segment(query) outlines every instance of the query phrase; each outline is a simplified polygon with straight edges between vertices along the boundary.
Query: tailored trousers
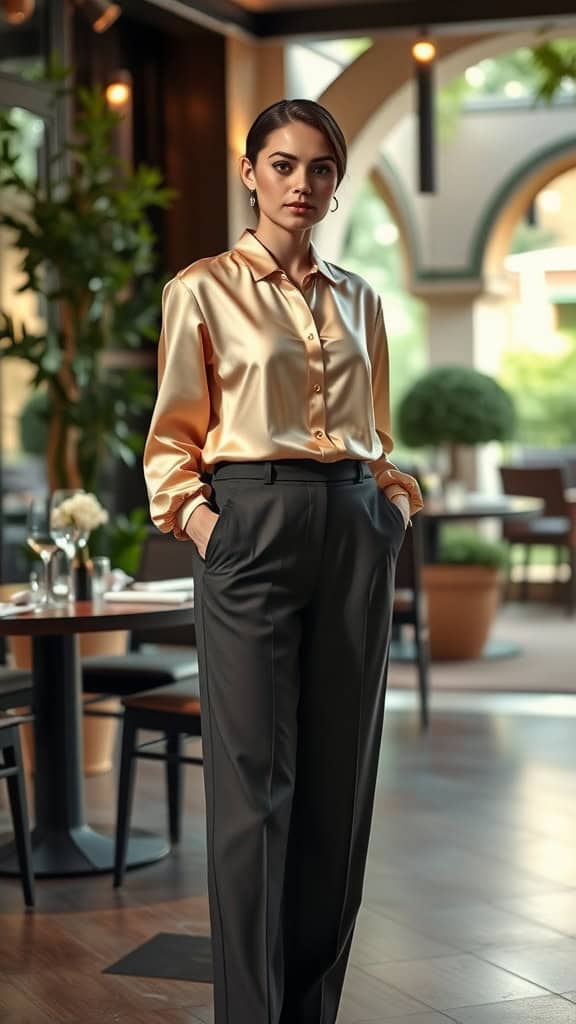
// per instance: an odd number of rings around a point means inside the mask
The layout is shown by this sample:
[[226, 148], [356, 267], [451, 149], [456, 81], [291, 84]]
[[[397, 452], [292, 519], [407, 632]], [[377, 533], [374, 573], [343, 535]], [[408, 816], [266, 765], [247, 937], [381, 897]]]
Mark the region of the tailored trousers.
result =
[[362, 893], [381, 738], [396, 558], [404, 536], [403, 515], [378, 487], [366, 464], [352, 459], [328, 465], [309, 460], [282, 460], [274, 462], [219, 463], [212, 476], [218, 518], [203, 558], [193, 549], [207, 820], [208, 884], [213, 955], [215, 1024], [334, 1024]]

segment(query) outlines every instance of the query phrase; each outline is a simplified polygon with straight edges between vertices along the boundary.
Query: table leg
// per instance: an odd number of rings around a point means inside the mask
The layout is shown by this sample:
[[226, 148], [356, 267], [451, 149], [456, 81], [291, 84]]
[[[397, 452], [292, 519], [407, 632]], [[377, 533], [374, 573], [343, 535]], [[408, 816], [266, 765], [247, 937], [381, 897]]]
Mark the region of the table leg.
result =
[[[75, 635], [35, 636], [33, 642], [33, 662], [36, 762], [34, 781], [35, 794], [36, 826], [32, 834], [33, 866], [36, 876], [60, 876], [89, 874], [113, 871], [114, 839], [91, 828], [86, 821], [83, 786], [81, 665], [78, 648], [78, 639]], [[127, 867], [155, 862], [169, 852], [169, 845], [160, 837], [144, 833], [132, 835], [128, 846]], [[19, 874], [12, 843], [0, 850], [0, 874]]]

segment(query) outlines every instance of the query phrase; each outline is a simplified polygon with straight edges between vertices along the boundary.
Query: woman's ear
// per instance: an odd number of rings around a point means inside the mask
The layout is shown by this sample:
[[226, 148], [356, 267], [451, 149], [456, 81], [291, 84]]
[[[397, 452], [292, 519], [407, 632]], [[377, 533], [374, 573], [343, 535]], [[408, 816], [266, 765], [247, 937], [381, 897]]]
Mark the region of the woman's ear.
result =
[[256, 185], [253, 168], [251, 162], [246, 156], [242, 156], [240, 164], [240, 172], [243, 183], [247, 188], [251, 190], [255, 189]]

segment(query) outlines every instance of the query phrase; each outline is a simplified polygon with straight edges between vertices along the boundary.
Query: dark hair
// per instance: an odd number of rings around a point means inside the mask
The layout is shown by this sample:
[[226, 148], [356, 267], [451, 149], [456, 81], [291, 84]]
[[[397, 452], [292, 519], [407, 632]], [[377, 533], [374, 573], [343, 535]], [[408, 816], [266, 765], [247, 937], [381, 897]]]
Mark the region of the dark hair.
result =
[[284, 99], [269, 106], [260, 113], [251, 126], [246, 139], [246, 156], [254, 167], [259, 153], [264, 147], [271, 132], [289, 123], [299, 121], [317, 129], [324, 134], [332, 149], [336, 160], [337, 178], [337, 185], [339, 185], [346, 171], [347, 159], [347, 148], [345, 139], [342, 131], [332, 114], [324, 107], [314, 101], [303, 99], [288, 100]]

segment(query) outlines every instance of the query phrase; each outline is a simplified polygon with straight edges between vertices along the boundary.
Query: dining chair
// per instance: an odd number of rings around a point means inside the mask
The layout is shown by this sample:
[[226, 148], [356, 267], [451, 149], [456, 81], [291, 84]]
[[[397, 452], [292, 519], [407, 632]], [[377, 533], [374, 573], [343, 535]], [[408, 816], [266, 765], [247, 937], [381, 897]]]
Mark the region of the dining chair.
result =
[[[128, 653], [120, 655], [86, 657], [82, 663], [82, 682], [84, 694], [89, 695], [83, 712], [89, 717], [121, 717], [121, 713], [98, 709], [98, 704], [112, 696], [122, 697], [188, 680], [193, 681], [197, 674], [198, 668], [194, 626], [152, 630], [138, 634]], [[189, 567], [183, 549], [187, 546], [164, 534], [152, 534], [145, 540], [138, 579], [144, 583], [156, 579], [168, 579], [191, 575], [191, 558]], [[143, 643], [187, 647], [186, 652], [140, 650]]]
[[32, 705], [33, 689], [32, 676], [30, 672], [0, 665], [0, 712], [15, 708], [28, 707]]
[[6, 779], [14, 833], [15, 845], [25, 903], [27, 907], [33, 907], [35, 902], [35, 891], [32, 864], [32, 854], [19, 729], [20, 724], [33, 720], [31, 715], [9, 715], [0, 711], [0, 751], [2, 758], [0, 765], [0, 779]]
[[[184, 755], [183, 748], [185, 738], [201, 736], [199, 686], [197, 675], [193, 681], [188, 680], [174, 686], [125, 698], [118, 793], [114, 877], [114, 886], [119, 887], [124, 879], [129, 830], [133, 801], [136, 760], [160, 760], [166, 764], [166, 774], [169, 832], [171, 844], [176, 844], [180, 841], [183, 791], [181, 765], [186, 764], [202, 765], [202, 757]], [[158, 739], [139, 741], [139, 731], [162, 733]], [[151, 749], [165, 743], [165, 750]]]
[[[563, 468], [559, 466], [522, 466], [503, 465], [499, 468], [503, 491], [507, 495], [535, 497], [542, 499], [544, 506], [542, 514], [523, 520], [503, 522], [503, 536], [509, 545], [509, 555], [506, 592], [509, 596], [512, 574], [512, 551], [515, 545], [524, 547], [522, 598], [527, 600], [529, 587], [529, 572], [532, 550], [536, 545], [552, 546], [556, 552], [556, 585], [565, 601], [567, 611], [572, 614], [576, 609], [576, 505], [567, 501], [565, 494], [566, 482]], [[558, 572], [566, 553], [569, 567], [569, 578], [567, 587], [563, 587]]]
[[395, 589], [392, 623], [393, 630], [399, 629], [407, 625], [413, 629], [420, 701], [420, 717], [422, 729], [427, 730], [429, 723], [429, 665], [430, 659], [426, 608], [421, 579], [422, 555], [422, 519], [415, 515], [412, 528], [407, 528], [396, 566]]

